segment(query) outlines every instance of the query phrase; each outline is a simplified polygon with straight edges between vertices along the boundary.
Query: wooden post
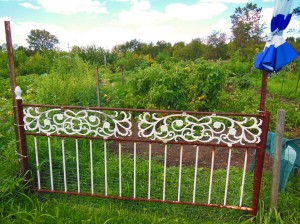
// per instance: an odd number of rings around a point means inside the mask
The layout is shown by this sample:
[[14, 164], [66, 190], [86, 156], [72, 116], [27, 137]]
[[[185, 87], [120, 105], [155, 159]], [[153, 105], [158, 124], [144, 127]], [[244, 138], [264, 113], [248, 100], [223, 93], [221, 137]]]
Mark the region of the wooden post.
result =
[[283, 110], [278, 110], [277, 114], [276, 135], [275, 139], [273, 165], [273, 170], [272, 168], [273, 175], [271, 188], [270, 209], [272, 210], [277, 209], [278, 201], [279, 182], [280, 178], [280, 168], [282, 153], [282, 147], [283, 137], [285, 122], [285, 111]]
[[125, 82], [124, 71], [123, 65], [120, 65], [121, 75], [122, 84], [124, 87]]
[[296, 88], [295, 92], [297, 93], [299, 84], [300, 76], [300, 72], [299, 72], [297, 81]]
[[96, 69], [96, 83], [97, 87], [96, 85], [97, 89], [97, 93], [98, 107], [100, 107], [101, 106], [100, 101], [100, 88], [99, 75], [98, 66]]

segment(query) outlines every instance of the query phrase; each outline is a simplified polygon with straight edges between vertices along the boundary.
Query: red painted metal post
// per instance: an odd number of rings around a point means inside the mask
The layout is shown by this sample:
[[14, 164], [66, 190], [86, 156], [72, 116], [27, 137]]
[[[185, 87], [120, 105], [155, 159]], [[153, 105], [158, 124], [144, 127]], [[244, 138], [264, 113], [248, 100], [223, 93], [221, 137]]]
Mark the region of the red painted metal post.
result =
[[260, 99], [260, 109], [258, 110], [262, 111], [265, 111], [266, 98], [267, 92], [267, 87], [268, 73], [267, 71], [263, 71], [262, 76], [261, 94]]
[[[14, 97], [14, 92], [16, 85], [16, 77], [14, 65], [13, 49], [12, 44], [11, 32], [10, 23], [9, 21], [6, 21], [4, 22], [5, 24], [6, 42], [8, 58], [10, 74], [10, 78], [11, 90]], [[14, 98], [15, 100], [15, 97]]]
[[23, 116], [24, 118], [22, 100], [21, 95], [21, 91], [20, 87], [16, 87], [15, 91], [16, 95], [16, 104], [17, 118], [17, 122], [16, 126], [18, 130], [19, 148], [19, 160], [21, 167], [22, 173], [24, 177], [24, 181], [27, 182], [29, 181], [31, 176], [30, 175], [29, 170], [28, 155], [27, 148], [25, 131], [24, 127], [24, 123]]
[[265, 156], [265, 149], [267, 140], [268, 128], [269, 128], [270, 114], [269, 112], [260, 112], [263, 117], [262, 127], [261, 142], [259, 146], [259, 149], [256, 150], [256, 159], [254, 173], [253, 194], [252, 205], [252, 209], [253, 209], [251, 213], [254, 217], [255, 216], [257, 212], [259, 201], [259, 197], [260, 193], [262, 176], [264, 160]]
[[[17, 120], [16, 103], [16, 99], [14, 91], [15, 91], [16, 85], [16, 77], [14, 65], [14, 60], [12, 43], [11, 32], [10, 23], [9, 21], [5, 21], [4, 23], [5, 25], [6, 43], [8, 57], [10, 76], [10, 81], [12, 100], [13, 108], [14, 122], [14, 126], [15, 124], [16, 126]], [[15, 126], [16, 139], [17, 147], [19, 150], [19, 143], [18, 136], [19, 136], [17, 127]]]

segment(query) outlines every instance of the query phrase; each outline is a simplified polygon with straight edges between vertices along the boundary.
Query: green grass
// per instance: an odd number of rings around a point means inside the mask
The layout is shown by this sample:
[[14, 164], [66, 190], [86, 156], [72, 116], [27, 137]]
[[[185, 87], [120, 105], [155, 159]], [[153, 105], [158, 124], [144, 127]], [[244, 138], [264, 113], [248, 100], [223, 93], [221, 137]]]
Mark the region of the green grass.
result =
[[[298, 85], [298, 89], [297, 87], [297, 83], [299, 76], [299, 71], [297, 72], [292, 73], [285, 70], [281, 70], [278, 74], [273, 74], [272, 73], [271, 78], [268, 79], [267, 89], [269, 93], [273, 96], [282, 100], [289, 101], [293, 101], [300, 102], [300, 82]], [[256, 88], [260, 88], [261, 85], [260, 78], [263, 74], [258, 72], [250, 78], [252, 78], [252, 82], [255, 86]]]
[[[258, 214], [255, 220], [246, 212], [223, 209], [172, 205], [142, 202], [122, 201], [106, 199], [74, 196], [59, 195], [39, 194], [27, 192], [26, 187], [22, 184], [21, 179], [16, 177], [17, 172], [13, 150], [10, 147], [2, 156], [2, 161], [8, 161], [0, 165], [4, 175], [4, 179], [1, 179], [0, 218], [0, 223], [107, 223], [206, 223], [212, 223], [216, 222], [225, 223], [252, 223], [253, 220], [256, 223], [298, 223], [300, 219], [300, 215], [297, 209], [300, 205], [299, 190], [293, 184], [299, 184], [299, 180], [295, 176], [290, 182], [286, 192], [279, 195], [279, 209], [277, 213], [273, 214], [268, 209], [269, 193], [271, 174], [265, 173], [262, 183], [262, 191], [260, 207]], [[233, 177], [235, 176], [235, 172], [233, 172]]]
[[[85, 139], [78, 140], [79, 150], [79, 174], [81, 182], [80, 187], [81, 192], [91, 193], [91, 173], [89, 145], [89, 141]], [[105, 188], [104, 181], [105, 177], [103, 141], [93, 141], [93, 159], [94, 193], [105, 195]], [[77, 192], [77, 171], [76, 166], [75, 143], [75, 139], [65, 139], [65, 146], [67, 182], [68, 191]], [[54, 181], [54, 189], [64, 191], [63, 168], [60, 138], [51, 137], [52, 157], [52, 162]], [[122, 153], [122, 197], [133, 197], [134, 173], [133, 152]], [[119, 156], [108, 147], [107, 154], [108, 195], [119, 196]], [[137, 153], [136, 172], [136, 198], [147, 198], [148, 194], [148, 158]], [[162, 199], [164, 170], [163, 163], [159, 157], [152, 155], [151, 174], [151, 199]], [[51, 189], [47, 140], [44, 138], [38, 138], [39, 164], [39, 171], [41, 175], [41, 189]], [[187, 202], [191, 202], [193, 196], [194, 170], [194, 166], [183, 166], [182, 171], [181, 192], [180, 196], [181, 201]], [[166, 200], [177, 201], [178, 197], [179, 170], [178, 165], [168, 167], [166, 174]], [[226, 175], [226, 169], [220, 169], [214, 171], [211, 203], [216, 204], [223, 204]], [[242, 170], [232, 167], [231, 166], [228, 196], [227, 204], [232, 205], [239, 205], [240, 189], [234, 186], [239, 186], [242, 181]], [[196, 200], [199, 203], [207, 203], [209, 186], [210, 172], [210, 168], [198, 168]], [[251, 208], [252, 182], [253, 177], [250, 173], [246, 175], [246, 180], [243, 205]], [[34, 179], [33, 183], [37, 188], [37, 180], [36, 176], [34, 147], [31, 141], [28, 141], [29, 159], [33, 172]]]

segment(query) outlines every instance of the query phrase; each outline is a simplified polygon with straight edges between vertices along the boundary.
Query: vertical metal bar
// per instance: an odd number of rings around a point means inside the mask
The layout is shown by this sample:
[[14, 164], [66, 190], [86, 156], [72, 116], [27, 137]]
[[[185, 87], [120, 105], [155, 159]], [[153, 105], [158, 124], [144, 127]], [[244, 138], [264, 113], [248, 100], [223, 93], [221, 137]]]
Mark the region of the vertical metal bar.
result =
[[247, 166], [248, 154], [248, 147], [245, 152], [244, 165], [243, 170], [242, 183], [241, 187], [240, 200], [239, 206], [243, 206], [242, 205], [244, 190], [245, 181], [246, 173]]
[[213, 147], [212, 154], [211, 164], [210, 179], [209, 191], [208, 200], [208, 204], [212, 203], [211, 202], [211, 195], [212, 191], [213, 177], [214, 164], [215, 154], [215, 147]]
[[149, 144], [149, 154], [148, 169], [148, 199], [152, 198], [151, 197], [151, 164], [152, 148], [152, 144]]
[[22, 99], [21, 95], [22, 91], [20, 87], [16, 87], [15, 92], [16, 94], [16, 98], [14, 99], [16, 103], [16, 108], [15, 106], [16, 112], [16, 120], [17, 122], [15, 123], [17, 138], [17, 142], [18, 150], [19, 160], [21, 167], [22, 173], [24, 177], [24, 181], [26, 182], [30, 180], [30, 174], [29, 169], [28, 156], [26, 138], [24, 126], [24, 122], [23, 117], [24, 117], [23, 110]]
[[[18, 152], [21, 156], [22, 154], [19, 143], [19, 130], [17, 126], [17, 114], [16, 101], [16, 97], [14, 92], [16, 88], [16, 77], [14, 63], [13, 47], [12, 42], [11, 32], [10, 21], [4, 21], [5, 26], [6, 42], [7, 52], [9, 65], [10, 77], [10, 82], [12, 98], [13, 109], [14, 119], [14, 125], [15, 130], [17, 147], [18, 151]], [[24, 159], [20, 157], [18, 158], [22, 161]], [[23, 169], [24, 167], [21, 168], [23, 172], [24, 173]], [[21, 164], [22, 167], [22, 162]]]
[[167, 163], [167, 144], [165, 144], [164, 157], [164, 170], [163, 185], [163, 200], [165, 200], [166, 183], [166, 179]]
[[109, 195], [108, 194], [108, 188], [107, 173], [107, 143], [104, 139], [104, 173], [105, 189], [105, 196]]
[[179, 169], [179, 173], [178, 188], [178, 203], [180, 200], [181, 191], [181, 187], [182, 171], [182, 163], [183, 151], [183, 147], [181, 144], [180, 153], [180, 158]]
[[134, 142], [134, 173], [133, 188], [133, 198], [136, 198], [136, 142]]
[[251, 214], [254, 216], [256, 215], [258, 207], [260, 190], [261, 186], [262, 174], [264, 161], [265, 155], [265, 150], [267, 139], [268, 130], [270, 117], [270, 113], [268, 112], [261, 112], [262, 120], [263, 118], [262, 126], [261, 143], [260, 141], [259, 147], [256, 151], [256, 159], [254, 172], [253, 193], [252, 206], [252, 210]]
[[196, 151], [195, 166], [194, 178], [194, 182], [193, 197], [193, 203], [195, 203], [196, 192], [197, 184], [197, 178], [198, 162], [199, 150], [199, 146], [197, 146]]
[[76, 137], [75, 141], [76, 145], [76, 162], [77, 178], [77, 183], [78, 193], [80, 193], [80, 177], [79, 162], [79, 154], [78, 150], [79, 152], [78, 145], [78, 140]]
[[64, 138], [61, 139], [62, 147], [62, 151], [63, 167], [64, 183], [64, 191], [67, 192], [67, 188], [66, 173], [66, 166], [65, 153], [65, 149]]
[[49, 159], [50, 175], [51, 188], [52, 192], [54, 190], [53, 177], [52, 161], [51, 145], [50, 137], [48, 137], [48, 147]]
[[90, 139], [90, 164], [91, 180], [91, 191], [93, 195], [94, 193], [94, 181], [93, 166], [93, 150], [92, 139]]
[[119, 195], [121, 198], [122, 194], [122, 156], [121, 158], [122, 154], [122, 147], [120, 142], [119, 145]]
[[227, 201], [228, 190], [229, 178], [230, 170], [231, 158], [232, 148], [229, 148], [228, 161], [227, 168], [226, 181], [225, 188], [224, 201], [224, 205], [226, 205]]
[[39, 160], [38, 151], [37, 137], [35, 135], [34, 137], [35, 153], [36, 162], [37, 172], [38, 190], [39, 189], [41, 189], [40, 174]]

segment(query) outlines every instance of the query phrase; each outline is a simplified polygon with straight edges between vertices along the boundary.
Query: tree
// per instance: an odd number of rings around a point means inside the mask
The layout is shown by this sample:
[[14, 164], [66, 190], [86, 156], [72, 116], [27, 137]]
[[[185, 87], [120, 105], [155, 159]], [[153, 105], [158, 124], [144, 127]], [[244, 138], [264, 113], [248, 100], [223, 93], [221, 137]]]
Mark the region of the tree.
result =
[[35, 30], [31, 30], [29, 35], [26, 37], [29, 37], [25, 40], [28, 42], [29, 46], [29, 48], [34, 50], [37, 51], [50, 50], [54, 49], [57, 44], [59, 44], [59, 42], [58, 38], [54, 35], [50, 34], [48, 31], [44, 30], [34, 29]]
[[112, 50], [112, 52], [120, 53], [125, 54], [128, 52], [133, 52], [137, 49], [138, 49], [141, 44], [141, 42], [136, 39], [134, 39], [129, 41], [128, 41], [122, 44], [114, 46]]
[[205, 51], [205, 46], [203, 42], [200, 38], [195, 38], [197, 39], [192, 39], [192, 41], [186, 45], [186, 51], [185, 49], [186, 54], [186, 58], [185, 59], [191, 60], [195, 60], [201, 57], [203, 57], [203, 55]]
[[183, 59], [187, 58], [186, 44], [182, 41], [178, 42], [173, 45], [173, 57], [180, 59]]
[[212, 31], [212, 32], [207, 38], [207, 44], [209, 48], [208, 54], [209, 58], [215, 60], [220, 58], [225, 59], [226, 57], [226, 50], [227, 44], [226, 46], [227, 37], [225, 33], [221, 33], [220, 31]]
[[241, 8], [241, 7], [236, 8], [234, 14], [230, 16], [232, 25], [231, 29], [233, 34], [233, 41], [236, 49], [241, 49], [241, 57], [245, 56], [245, 49], [249, 46], [253, 46], [253, 45], [261, 43], [263, 40], [262, 34], [265, 27], [265, 23], [261, 24], [260, 20], [262, 16], [261, 14], [262, 8], [258, 8], [256, 4], [251, 3], [247, 3], [245, 7]]

